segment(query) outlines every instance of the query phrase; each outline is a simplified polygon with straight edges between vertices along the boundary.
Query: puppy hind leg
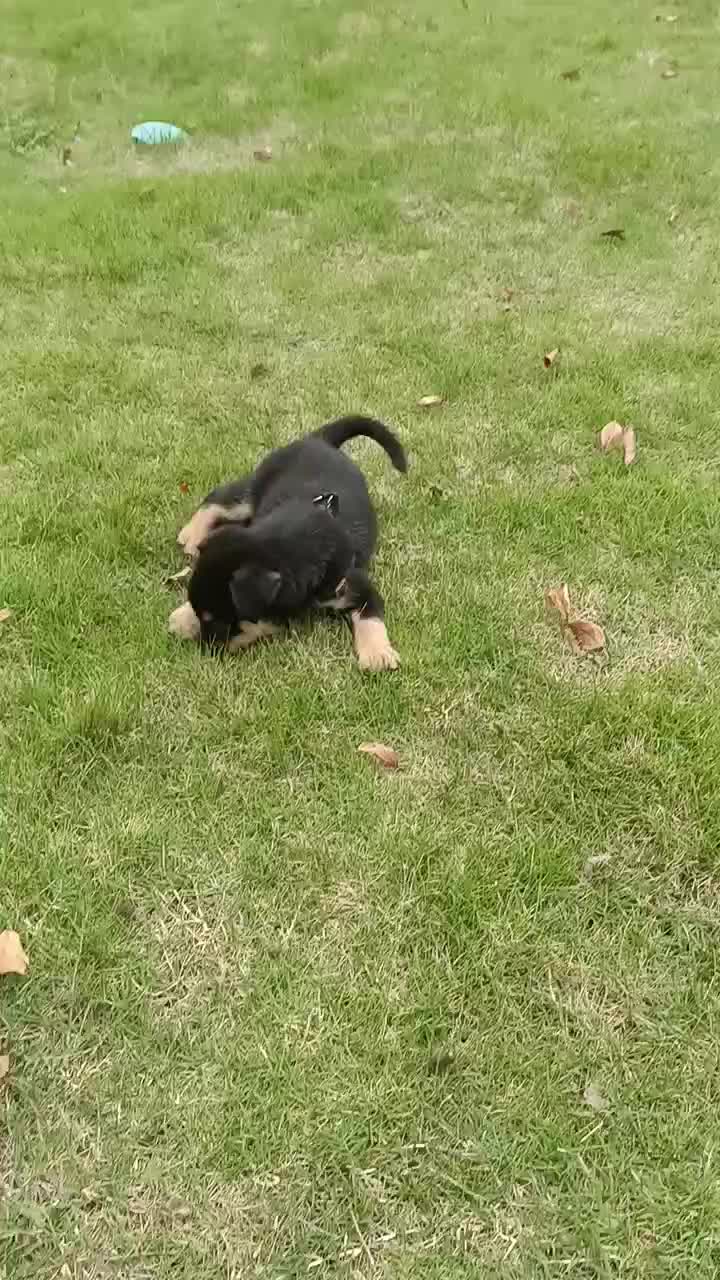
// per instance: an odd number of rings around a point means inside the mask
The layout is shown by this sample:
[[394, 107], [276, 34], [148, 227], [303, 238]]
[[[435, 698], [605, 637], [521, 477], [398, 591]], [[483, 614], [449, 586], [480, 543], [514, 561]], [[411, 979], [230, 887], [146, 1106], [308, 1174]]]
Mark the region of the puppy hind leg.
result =
[[235, 522], [248, 523], [252, 516], [252, 509], [248, 501], [243, 501], [228, 505], [217, 503], [204, 504], [194, 514], [178, 535], [177, 542], [188, 556], [195, 557], [210, 534], [219, 524]]

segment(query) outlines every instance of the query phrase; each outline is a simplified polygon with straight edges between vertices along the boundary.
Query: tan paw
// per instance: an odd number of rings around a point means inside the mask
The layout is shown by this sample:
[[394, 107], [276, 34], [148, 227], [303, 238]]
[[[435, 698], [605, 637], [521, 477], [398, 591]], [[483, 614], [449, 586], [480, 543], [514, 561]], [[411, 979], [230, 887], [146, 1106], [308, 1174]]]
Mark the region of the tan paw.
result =
[[362, 670], [373, 672], [398, 669], [400, 663], [399, 656], [390, 642], [384, 622], [377, 618], [364, 618], [360, 613], [352, 613], [352, 619], [355, 648], [359, 665]]
[[252, 508], [248, 502], [243, 501], [227, 507], [214, 503], [202, 506], [194, 514], [178, 535], [177, 542], [188, 556], [195, 557], [215, 527], [220, 523], [231, 521], [246, 523], [252, 518]]
[[383, 649], [378, 649], [373, 652], [362, 655], [358, 654], [358, 664], [362, 670], [373, 672], [398, 669], [400, 665], [400, 657], [389, 642]]
[[200, 636], [200, 623], [198, 618], [189, 602], [186, 602], [172, 612], [168, 620], [168, 628], [171, 633], [182, 639], [199, 640]]

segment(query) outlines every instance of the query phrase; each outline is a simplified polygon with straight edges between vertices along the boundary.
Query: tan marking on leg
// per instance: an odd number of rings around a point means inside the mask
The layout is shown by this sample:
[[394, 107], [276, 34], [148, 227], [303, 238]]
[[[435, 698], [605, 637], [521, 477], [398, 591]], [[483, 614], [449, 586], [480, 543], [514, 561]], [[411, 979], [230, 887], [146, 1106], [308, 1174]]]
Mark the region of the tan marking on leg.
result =
[[252, 508], [247, 501], [228, 507], [213, 502], [199, 508], [179, 533], [177, 540], [188, 556], [196, 556], [200, 548], [216, 525], [222, 521], [238, 521], [249, 520], [252, 515]]
[[200, 622], [190, 603], [186, 602], [171, 613], [168, 622], [168, 627], [170, 632], [182, 639], [199, 640], [200, 636]]
[[318, 601], [318, 608], [329, 609], [339, 611], [349, 608], [352, 602], [352, 599], [347, 589], [347, 583], [344, 578], [338, 584], [335, 590], [335, 595], [329, 599]]
[[384, 621], [375, 617], [364, 617], [360, 611], [353, 611], [351, 615], [355, 648], [359, 666], [363, 670], [371, 671], [394, 670], [400, 665], [399, 656], [390, 643]]
[[234, 653], [246, 649], [260, 640], [274, 637], [280, 634], [283, 628], [268, 621], [260, 621], [256, 623], [248, 622], [242, 622], [239, 633], [232, 637], [227, 646], [227, 652]]

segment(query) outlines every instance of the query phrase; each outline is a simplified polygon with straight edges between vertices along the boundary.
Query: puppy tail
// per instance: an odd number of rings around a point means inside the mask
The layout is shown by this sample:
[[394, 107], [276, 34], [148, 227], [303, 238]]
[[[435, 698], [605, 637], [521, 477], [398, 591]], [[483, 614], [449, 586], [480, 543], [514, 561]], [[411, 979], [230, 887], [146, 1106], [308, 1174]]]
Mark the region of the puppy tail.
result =
[[403, 473], [407, 472], [407, 460], [405, 452], [398, 439], [388, 427], [378, 420], [362, 416], [347, 416], [322, 426], [315, 434], [337, 449], [347, 441], [360, 436], [369, 437], [381, 446], [388, 455], [395, 469]]

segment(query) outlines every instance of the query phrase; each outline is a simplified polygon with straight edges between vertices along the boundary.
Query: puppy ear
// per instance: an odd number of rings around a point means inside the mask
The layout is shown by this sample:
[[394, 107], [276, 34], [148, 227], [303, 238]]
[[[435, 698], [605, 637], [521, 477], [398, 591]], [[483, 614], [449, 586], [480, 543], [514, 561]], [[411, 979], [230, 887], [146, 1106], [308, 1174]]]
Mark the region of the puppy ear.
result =
[[248, 577], [248, 573], [247, 568], [243, 568], [233, 573], [230, 577], [229, 584], [230, 595], [238, 615], [242, 614], [244, 601], [243, 602], [244, 591]]
[[231, 598], [240, 617], [246, 604], [246, 592], [249, 584], [254, 592], [260, 596], [264, 604], [270, 606], [280, 591], [282, 583], [282, 577], [279, 572], [268, 570], [262, 570], [256, 574], [248, 567], [243, 567], [232, 574], [229, 585]]

